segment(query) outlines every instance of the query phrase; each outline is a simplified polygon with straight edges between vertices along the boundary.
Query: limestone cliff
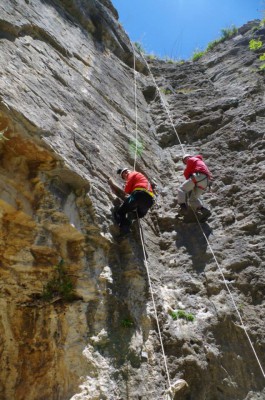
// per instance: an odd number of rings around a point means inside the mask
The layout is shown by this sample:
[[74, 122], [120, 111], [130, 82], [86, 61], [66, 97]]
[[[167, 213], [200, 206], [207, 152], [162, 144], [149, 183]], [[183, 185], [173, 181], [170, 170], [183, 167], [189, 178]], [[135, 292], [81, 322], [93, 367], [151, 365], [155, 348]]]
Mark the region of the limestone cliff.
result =
[[[134, 76], [132, 47], [118, 20], [118, 15], [109, 0], [1, 0], [0, 5], [0, 162], [1, 176], [0, 185], [1, 238], [0, 323], [1, 341], [0, 400], [90, 400], [161, 399], [167, 386], [165, 371], [137, 224], [133, 228], [130, 239], [117, 241], [117, 228], [112, 221], [112, 209], [116, 200], [106, 180], [122, 165], [133, 167], [135, 140]], [[265, 398], [264, 378], [241, 325], [205, 238], [207, 237], [235, 299], [261, 364], [265, 365], [264, 268], [264, 158], [265, 84], [258, 57], [265, 49], [250, 51], [248, 44], [253, 37], [265, 41], [265, 32], [258, 21], [242, 27], [237, 36], [222, 43], [198, 61], [173, 64], [156, 60], [148, 62], [171, 114], [179, 136], [187, 151], [203, 153], [216, 179], [212, 192], [205, 195], [206, 203], [212, 208], [212, 218], [203, 226], [204, 236], [197, 223], [185, 224], [177, 218], [176, 189], [182, 180], [181, 148], [156, 88], [141, 55], [136, 56], [139, 142], [141, 146], [137, 160], [137, 169], [157, 178], [160, 193], [156, 205], [142, 224], [154, 292], [171, 379], [184, 378], [190, 386], [176, 394], [176, 400], [252, 400]], [[194, 315], [194, 320], [173, 319], [168, 310], [181, 310]]]

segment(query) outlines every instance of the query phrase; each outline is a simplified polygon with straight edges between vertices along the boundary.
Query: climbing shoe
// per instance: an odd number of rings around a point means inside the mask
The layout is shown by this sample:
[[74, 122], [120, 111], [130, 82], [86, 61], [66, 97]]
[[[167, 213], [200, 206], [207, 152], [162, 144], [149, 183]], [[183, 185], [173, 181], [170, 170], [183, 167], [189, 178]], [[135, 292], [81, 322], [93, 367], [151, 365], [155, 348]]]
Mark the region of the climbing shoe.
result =
[[130, 237], [131, 233], [130, 231], [128, 232], [120, 232], [117, 237], [117, 239], [118, 241], [126, 239]]
[[119, 226], [120, 222], [120, 217], [117, 210], [116, 209], [113, 213], [113, 216], [115, 221]]
[[211, 211], [208, 209], [204, 207], [200, 207], [202, 208], [196, 210], [197, 216], [198, 214], [199, 220], [200, 222], [204, 222], [208, 220], [207, 219], [211, 216]]
[[130, 227], [127, 225], [122, 225], [124, 226], [120, 226], [120, 230], [119, 234], [117, 238], [119, 240], [127, 238], [130, 234], [131, 233], [130, 231]]
[[187, 215], [188, 211], [188, 208], [186, 203], [182, 203], [178, 205], [180, 205], [180, 213], [183, 215]]
[[127, 219], [131, 222], [137, 219], [137, 212], [135, 211], [131, 211], [133, 212], [129, 212], [127, 215]]

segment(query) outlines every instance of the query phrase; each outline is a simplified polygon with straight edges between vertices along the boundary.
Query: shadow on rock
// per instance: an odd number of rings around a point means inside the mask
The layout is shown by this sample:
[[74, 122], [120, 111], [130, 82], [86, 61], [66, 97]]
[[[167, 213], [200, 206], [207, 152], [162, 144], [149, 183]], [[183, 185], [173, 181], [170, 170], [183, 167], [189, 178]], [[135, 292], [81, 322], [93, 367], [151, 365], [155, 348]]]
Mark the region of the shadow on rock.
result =
[[140, 333], [146, 329], [143, 326], [143, 321], [147, 320], [146, 304], [148, 295], [148, 289], [146, 272], [141, 244], [136, 227], [134, 227], [129, 237], [114, 244], [110, 250], [109, 257], [109, 266], [111, 273], [108, 281], [106, 281], [104, 315], [101, 316], [105, 319], [105, 337], [100, 343], [96, 343], [98, 351], [105, 356], [113, 358], [116, 367], [125, 367], [128, 363], [134, 368], [139, 368], [141, 363], [143, 339]]
[[[201, 230], [199, 225], [196, 223], [191, 223], [189, 224], [181, 224], [176, 227], [177, 236], [176, 243], [177, 248], [185, 247], [187, 251], [192, 257], [193, 265], [197, 272], [202, 272], [204, 269], [206, 264], [209, 260], [209, 254], [207, 254], [207, 242]], [[208, 238], [212, 232], [212, 228], [206, 223], [201, 224], [204, 233], [208, 240]]]

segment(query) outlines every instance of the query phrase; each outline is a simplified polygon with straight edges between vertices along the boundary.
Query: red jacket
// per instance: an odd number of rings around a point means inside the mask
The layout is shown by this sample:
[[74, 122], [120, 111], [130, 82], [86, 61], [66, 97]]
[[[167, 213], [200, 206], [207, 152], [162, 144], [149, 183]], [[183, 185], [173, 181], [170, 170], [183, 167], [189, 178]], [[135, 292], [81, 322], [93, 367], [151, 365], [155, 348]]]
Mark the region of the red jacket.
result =
[[184, 171], [184, 175], [186, 179], [189, 179], [192, 174], [198, 172], [207, 175], [211, 180], [212, 176], [208, 168], [205, 163], [204, 164], [203, 157], [200, 155], [189, 157], [186, 164], [186, 167]]
[[127, 178], [124, 190], [126, 194], [130, 194], [137, 188], [143, 188], [149, 191], [149, 192], [153, 192], [152, 189], [151, 185], [148, 181], [146, 177], [141, 173], [136, 171], [132, 171], [134, 172], [130, 172]]

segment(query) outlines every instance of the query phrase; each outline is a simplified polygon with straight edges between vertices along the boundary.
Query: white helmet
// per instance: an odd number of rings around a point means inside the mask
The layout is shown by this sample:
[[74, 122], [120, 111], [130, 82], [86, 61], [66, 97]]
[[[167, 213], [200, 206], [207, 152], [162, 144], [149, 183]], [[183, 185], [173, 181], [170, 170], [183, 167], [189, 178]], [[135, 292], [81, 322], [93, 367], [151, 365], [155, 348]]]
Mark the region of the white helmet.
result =
[[122, 174], [126, 171], [130, 171], [129, 170], [128, 168], [120, 168], [117, 170], [117, 174], [119, 174], [122, 178]]
[[192, 157], [190, 154], [184, 154], [182, 158], [182, 162], [183, 161], [187, 158]]

